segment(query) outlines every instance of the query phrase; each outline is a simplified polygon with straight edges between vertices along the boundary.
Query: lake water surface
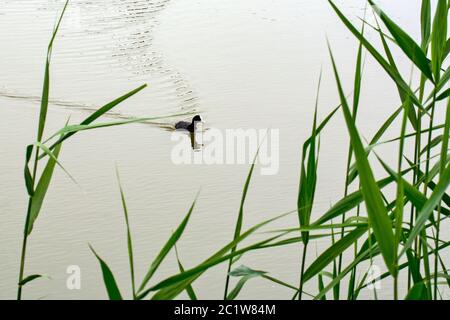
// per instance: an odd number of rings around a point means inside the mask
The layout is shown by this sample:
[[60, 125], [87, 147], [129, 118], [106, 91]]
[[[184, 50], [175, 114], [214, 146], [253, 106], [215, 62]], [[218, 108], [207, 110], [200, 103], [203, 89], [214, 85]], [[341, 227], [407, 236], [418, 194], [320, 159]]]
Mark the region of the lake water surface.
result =
[[[324, 72], [318, 114], [322, 118], [339, 103], [326, 46], [327, 36], [335, 53], [346, 88], [351, 88], [357, 42], [343, 26], [326, 0], [195, 0], [71, 0], [55, 43], [51, 68], [51, 96], [46, 133], [51, 134], [62, 126], [70, 115], [70, 123], [76, 123], [105, 103], [144, 83], [149, 84], [147, 88], [121, 105], [101, 121], [140, 116], [152, 116], [192, 111], [202, 114], [208, 127], [222, 129], [276, 128], [280, 131], [279, 170], [277, 175], [264, 176], [255, 171], [246, 202], [244, 228], [296, 208], [301, 147], [311, 130], [317, 81], [321, 68]], [[186, 268], [195, 266], [232, 239], [242, 191], [249, 165], [175, 165], [171, 160], [172, 143], [169, 131], [147, 124], [134, 124], [78, 133], [62, 147], [61, 162], [78, 181], [77, 187], [59, 168], [29, 242], [26, 274], [37, 273], [49, 276], [27, 285], [23, 297], [54, 299], [106, 298], [99, 265], [87, 245], [92, 245], [112, 269], [125, 295], [130, 295], [125, 227], [115, 172], [116, 163], [119, 168], [127, 200], [134, 240], [137, 280], [141, 280], [154, 257], [187, 212], [199, 188], [201, 192], [190, 222], [178, 245], [181, 260]], [[23, 178], [24, 147], [35, 140], [46, 47], [63, 0], [2, 0], [0, 7], [0, 259], [0, 299], [14, 298], [27, 199]], [[344, 122], [340, 113], [321, 137], [319, 175], [314, 216], [319, 215], [342, 196], [348, 139]], [[365, 63], [363, 89], [358, 125], [364, 137], [370, 137], [398, 103], [397, 89], [368, 55]], [[239, 263], [268, 272], [275, 277], [294, 285], [298, 284], [300, 252], [298, 244], [277, 249], [261, 250], [243, 257]], [[420, 1], [384, 1], [377, 1], [397, 22], [414, 35], [419, 34], [418, 19]], [[226, 269], [224, 264], [207, 271], [194, 285], [199, 298], [222, 299]], [[293, 294], [290, 290], [261, 279], [252, 279], [242, 292], [240, 298], [290, 299]], [[365, 1], [340, 1], [336, 2], [357, 24], [364, 13]], [[68, 290], [66, 268], [78, 264], [82, 273], [81, 290]], [[172, 252], [156, 274], [154, 282], [179, 271]], [[309, 259], [314, 259], [329, 243], [310, 244]], [[272, 227], [292, 227], [298, 224], [295, 213]], [[378, 296], [391, 298], [391, 280], [383, 282]], [[399, 66], [407, 75], [410, 66], [403, 58]], [[306, 290], [317, 291], [317, 283], [309, 283]], [[363, 290], [362, 298], [372, 298], [372, 292]]]

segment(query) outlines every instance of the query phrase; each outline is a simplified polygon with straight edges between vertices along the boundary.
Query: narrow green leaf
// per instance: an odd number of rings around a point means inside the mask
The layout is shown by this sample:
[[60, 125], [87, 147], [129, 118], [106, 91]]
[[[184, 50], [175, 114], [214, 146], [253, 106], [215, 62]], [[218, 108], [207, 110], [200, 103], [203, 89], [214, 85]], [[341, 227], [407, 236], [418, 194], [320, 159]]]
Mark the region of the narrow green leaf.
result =
[[33, 145], [28, 145], [26, 149], [26, 158], [24, 170], [24, 177], [27, 190], [29, 196], [32, 197], [34, 193], [33, 187], [33, 180], [29, 167], [29, 161], [30, 161], [33, 150]]
[[431, 68], [428, 60], [425, 54], [422, 50], [408, 34], [404, 31], [387, 16], [373, 1], [369, 0], [369, 3], [373, 6], [374, 10], [380, 17], [396, 41], [397, 44], [410, 59], [423, 73], [429, 80], [433, 82], [433, 78]]
[[[396, 83], [400, 98], [403, 104], [405, 109], [408, 108], [408, 117], [414, 129], [418, 129], [418, 123], [417, 116], [413, 107], [411, 101], [410, 97], [409, 97], [398, 83]], [[388, 61], [393, 71], [394, 72], [400, 75], [400, 73], [398, 69], [392, 53], [386, 41], [384, 34], [381, 30], [381, 28], [375, 16], [375, 19], [378, 27], [380, 38], [382, 42]], [[420, 81], [425, 81], [423, 76]]]
[[[352, 209], [357, 207], [363, 200], [363, 195], [361, 189], [346, 196], [341, 199], [328, 210], [319, 218], [311, 224], [313, 226], [322, 225], [326, 222], [341, 215], [346, 212], [348, 212]], [[377, 182], [378, 187], [381, 189], [395, 181], [395, 177], [390, 176], [389, 177], [382, 179]]]
[[[110, 102], [97, 110], [80, 123], [80, 130], [75, 130], [75, 127], [71, 126], [67, 126], [67, 128], [74, 128], [70, 131], [68, 130], [61, 133], [67, 133], [64, 135], [49, 148], [51, 150], [59, 144], [77, 132], [83, 129], [82, 128], [89, 128], [86, 126], [90, 124], [104, 114], [109, 111], [120, 103], [129, 98], [143, 89], [148, 85], [144, 84], [137, 88]], [[121, 121], [116, 123], [115, 125], [123, 123], [130, 123], [134, 121]], [[56, 133], [45, 141], [48, 141], [54, 137], [60, 135], [60, 133]], [[134, 122], [139, 122], [135, 120]], [[37, 140], [40, 141], [40, 139]]]
[[122, 296], [118, 287], [115, 279], [113, 274], [108, 266], [99, 256], [91, 246], [89, 245], [90, 248], [98, 260], [100, 264], [103, 276], [104, 283], [110, 300], [122, 300]]
[[422, 155], [426, 153], [428, 148], [431, 150], [433, 148], [439, 145], [440, 145], [441, 141], [442, 141], [443, 135], [439, 135], [435, 137], [430, 141], [430, 144], [428, 144], [420, 151], [420, 155]]
[[255, 277], [263, 276], [266, 272], [251, 269], [243, 265], [242, 265], [231, 271], [230, 271], [229, 275], [235, 277], [241, 277], [241, 278], [238, 282], [233, 290], [227, 295], [226, 300], [234, 300], [240, 292], [247, 281]]
[[406, 297], [405, 296], [405, 300], [427, 300], [428, 298], [427, 289], [424, 283], [422, 282], [421, 282], [413, 285], [413, 286], [409, 291]]
[[56, 162], [55, 160], [58, 156], [62, 145], [60, 143], [55, 149], [53, 153], [56, 158], [49, 158], [45, 167], [38, 182], [33, 195], [31, 199], [31, 204], [29, 222], [27, 233], [29, 235], [32, 231], [34, 223], [38, 216], [42, 207], [43, 202], [52, 178]]
[[62, 165], [54, 154], [48, 147], [43, 144], [39, 142], [36, 142], [36, 147], [40, 149], [52, 159], [56, 162], [56, 163], [76, 185], [78, 185], [77, 181], [75, 179]]
[[312, 263], [304, 273], [303, 281], [305, 282], [311, 279], [320, 272], [330, 263], [349, 247], [353, 244], [367, 231], [367, 227], [358, 227], [342, 238], [337, 241], [331, 246], [327, 249]]
[[175, 297], [194, 281], [205, 271], [213, 266], [236, 256], [238, 256], [250, 250], [254, 250], [258, 248], [262, 248], [274, 240], [280, 237], [281, 235], [276, 236], [238, 250], [233, 253], [226, 255], [232, 247], [239, 243], [264, 226], [270, 223], [297, 211], [291, 211], [286, 213], [285, 213], [264, 221], [254, 226], [242, 233], [240, 237], [224, 246], [223, 248], [218, 251], [199, 265], [198, 266], [188, 270], [181, 274], [172, 276], [160, 282], [149, 289], [142, 293], [142, 295], [147, 294], [152, 291], [159, 290], [152, 299], [171, 299]]
[[439, 204], [447, 188], [450, 183], [450, 165], [447, 165], [436, 187], [430, 197], [426, 202], [423, 207], [418, 214], [414, 227], [411, 231], [400, 256], [404, 254], [406, 250], [410, 248], [415, 239], [420, 233], [423, 229], [427, 220], [428, 220], [435, 207]]
[[394, 274], [395, 256], [394, 247], [395, 241], [391, 221], [388, 216], [387, 208], [384, 205], [380, 190], [376, 183], [363, 146], [352, 117], [345, 97], [343, 91], [336, 66], [332, 53], [330, 48], [330, 53], [343, 111], [350, 137], [352, 147], [355, 155], [356, 163], [358, 169], [362, 192], [364, 198], [369, 219], [387, 267]]
[[39, 118], [38, 128], [37, 141], [41, 142], [45, 126], [46, 118], [47, 114], [49, 97], [50, 77], [50, 65], [51, 55], [53, 43], [57, 33], [69, 1], [67, 0], [64, 6], [52, 35], [51, 39], [48, 46], [45, 65], [45, 70], [43, 87], [42, 91], [40, 111]]
[[[323, 278], [321, 273], [319, 273], [318, 276], [318, 286], [319, 292], [323, 290], [324, 288]], [[326, 295], [323, 295], [320, 300], [327, 300], [326, 297]]]
[[367, 40], [351, 23], [343, 14], [331, 0], [328, 0], [330, 4], [341, 20], [344, 24], [364, 46], [389, 75], [392, 79], [405, 94], [410, 97], [411, 101], [419, 108], [425, 112], [426, 112], [420, 102], [395, 68], [392, 67], [371, 44]]
[[145, 287], [164, 259], [177, 242], [183, 233], [186, 227], [190, 217], [193, 211], [198, 195], [195, 199], [190, 208], [187, 214], [183, 220], [175, 231], [168, 240], [155, 259], [150, 266], [150, 267], [142, 282], [141, 286], [139, 287], [138, 292], [141, 292]]
[[440, 101], [445, 99], [449, 97], [450, 95], [450, 88], [447, 89], [440, 94], [440, 95], [436, 97], [436, 101]]
[[322, 298], [328, 291], [335, 287], [337, 283], [338, 283], [359, 263], [365, 258], [371, 254], [370, 251], [365, 251], [363, 254], [359, 255], [343, 270], [335, 277], [332, 280], [329, 284], [325, 286], [325, 288], [314, 297], [314, 300], [318, 300]]
[[26, 277], [20, 282], [17, 284], [20, 286], [24, 286], [25, 284], [30, 282], [34, 280], [42, 277], [42, 275], [36, 274], [32, 274], [34, 275], [30, 275]]
[[[299, 221], [300, 227], [308, 227], [310, 222], [310, 218], [314, 201], [317, 177], [316, 143], [317, 131], [317, 111], [321, 80], [322, 73], [320, 74], [316, 93], [315, 108], [313, 122], [312, 133], [310, 139], [308, 139], [308, 145], [305, 143], [303, 147], [299, 188], [297, 204]], [[309, 232], [302, 232], [302, 238], [305, 245], [308, 243]], [[306, 168], [305, 166], [306, 152], [307, 148], [309, 149]]]
[[[257, 157], [259, 152], [259, 147], [255, 155], [251, 166], [245, 182], [242, 194], [239, 211], [238, 216], [236, 222], [233, 240], [237, 239], [240, 236], [241, 232], [244, 214], [244, 207], [245, 201], [253, 172]], [[231, 258], [229, 261], [226, 278], [225, 284], [224, 295], [224, 299], [227, 299], [228, 293], [229, 279], [229, 275], [233, 261]], [[236, 246], [231, 248], [232, 254], [236, 250]]]
[[413, 281], [415, 284], [419, 283], [423, 281], [423, 278], [420, 273], [420, 260], [416, 258], [414, 252], [410, 249], [409, 248], [406, 252], [407, 257], [408, 261], [409, 269], [411, 272], [412, 277]]
[[[186, 291], [191, 300], [198, 300], [198, 299], [193, 289], [192, 285], [189, 285], [186, 287]], [[174, 247], [178, 266], [179, 266], [180, 273], [186, 272], [180, 260], [176, 244]]]
[[133, 247], [130, 227], [128, 215], [128, 211], [125, 197], [119, 173], [117, 166], [116, 167], [116, 175], [119, 186], [119, 188], [124, 216], [126, 224], [127, 238], [127, 245], [129, 261], [131, 282], [133, 297], [134, 298], [136, 297], [135, 280], [134, 266]]
[[422, 0], [421, 13], [421, 37], [422, 39], [421, 46], [423, 49], [426, 48], [429, 41], [430, 36], [431, 32], [431, 7], [430, 0]]
[[438, 82], [440, 78], [441, 67], [446, 48], [447, 34], [447, 27], [448, 13], [447, 0], [438, 0], [434, 17], [431, 38], [431, 54], [432, 68], [436, 82]]

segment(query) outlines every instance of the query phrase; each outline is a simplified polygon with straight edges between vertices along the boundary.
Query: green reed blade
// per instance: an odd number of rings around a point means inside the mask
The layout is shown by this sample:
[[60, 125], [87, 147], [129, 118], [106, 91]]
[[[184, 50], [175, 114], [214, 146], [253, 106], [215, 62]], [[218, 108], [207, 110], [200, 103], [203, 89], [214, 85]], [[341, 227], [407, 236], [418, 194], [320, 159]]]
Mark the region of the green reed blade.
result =
[[387, 213], [386, 207], [384, 206], [380, 190], [376, 183], [363, 146], [356, 128], [345, 97], [331, 49], [329, 49], [340, 98], [344, 115], [349, 133], [352, 146], [354, 152], [359, 174], [359, 178], [363, 195], [365, 202], [369, 219], [378, 242], [387, 267], [393, 274], [395, 261], [394, 246], [394, 235], [392, 229], [392, 225]]
[[52, 177], [56, 163], [56, 160], [59, 154], [62, 145], [60, 143], [53, 152], [54, 158], [49, 158], [45, 167], [38, 182], [33, 195], [31, 198], [31, 204], [27, 234], [29, 235], [33, 229], [34, 223], [38, 216], [40, 212], [44, 199], [49, 187]]
[[430, 0], [422, 0], [421, 11], [421, 40], [422, 38], [421, 46], [422, 48], [426, 48], [430, 38], [431, 30], [431, 7]]
[[28, 194], [30, 197], [33, 196], [34, 192], [34, 185], [33, 178], [30, 171], [29, 167], [29, 163], [32, 155], [33, 149], [33, 145], [28, 145], [26, 148], [26, 159], [24, 169], [24, 179]]
[[400, 255], [401, 257], [405, 252], [406, 250], [410, 248], [415, 239], [423, 229], [427, 220], [428, 220], [435, 207], [438, 205], [450, 182], [450, 165], [447, 166], [439, 180], [439, 181], [430, 197], [423, 206], [419, 213], [415, 223], [414, 227], [411, 231], [402, 251]]
[[370, 254], [370, 251], [367, 251], [362, 254], [357, 256], [350, 264], [335, 277], [332, 280], [329, 284], [325, 286], [325, 288], [314, 297], [314, 300], [318, 300], [322, 298], [328, 291], [335, 287], [337, 283], [338, 283], [352, 270], [366, 257]]
[[42, 277], [42, 275], [36, 274], [32, 274], [34, 275], [30, 275], [26, 277], [21, 281], [17, 284], [20, 286], [23, 286], [28, 283], [34, 280]]
[[129, 262], [130, 269], [131, 285], [134, 300], [136, 298], [135, 279], [134, 265], [133, 248], [132, 239], [129, 221], [128, 215], [128, 211], [125, 197], [120, 177], [119, 172], [116, 165], [116, 175], [119, 187], [120, 194], [126, 227], [127, 235], [127, 246]]
[[37, 148], [42, 150], [45, 154], [49, 156], [49, 158], [53, 159], [56, 163], [71, 180], [77, 185], [78, 185], [78, 183], [75, 179], [65, 168], [60, 162], [52, 151], [45, 145], [39, 142], [36, 142], [35, 145]]
[[433, 24], [431, 36], [431, 58], [432, 68], [436, 82], [438, 82], [440, 78], [440, 71], [443, 61], [442, 57], [444, 56], [446, 48], [447, 34], [447, 27], [448, 13], [447, 0], [438, 0], [435, 15], [433, 20]]
[[[408, 117], [414, 129], [418, 129], [418, 120], [414, 108], [412, 108], [412, 104], [411, 100], [407, 94], [402, 89], [400, 85], [396, 84], [397, 88], [400, 98], [403, 103], [403, 108], [408, 109]], [[381, 32], [381, 28], [375, 14], [374, 15], [375, 20], [379, 30], [379, 35], [385, 52], [389, 63], [395, 72], [400, 73], [398, 69], [392, 53], [386, 40], [383, 32]], [[419, 93], [421, 93], [420, 89], [423, 87], [421, 85], [419, 88]]]
[[144, 289], [147, 284], [167, 255], [181, 237], [186, 227], [195, 206], [196, 201], [198, 197], [198, 193], [185, 217], [182, 221], [178, 227], [168, 240], [150, 266], [148, 271], [145, 276], [138, 290], [139, 293]]
[[49, 97], [50, 75], [50, 65], [51, 55], [53, 44], [55, 38], [66, 9], [68, 5], [69, 1], [67, 0], [60, 15], [56, 26], [54, 30], [50, 41], [48, 46], [46, 58], [45, 68], [44, 81], [42, 93], [39, 120], [38, 128], [37, 141], [41, 142], [44, 131], [47, 113], [48, 107]]
[[280, 235], [267, 239], [250, 246], [237, 250], [233, 253], [226, 255], [232, 248], [264, 226], [297, 211], [292, 211], [285, 213], [264, 221], [250, 228], [239, 236], [240, 237], [230, 242], [198, 266], [188, 270], [181, 274], [170, 277], [160, 282], [151, 288], [147, 290], [146, 295], [151, 291], [161, 290], [157, 293], [159, 297], [166, 299], [175, 297], [188, 285], [197, 279], [204, 271], [213, 266], [236, 256], [242, 255], [244, 253], [262, 247], [267, 244], [280, 237]]
[[[304, 145], [302, 155], [301, 172], [300, 176], [298, 197], [297, 204], [300, 227], [301, 226], [307, 227], [309, 225], [314, 199], [317, 177], [316, 145], [317, 133], [317, 115], [318, 101], [322, 74], [320, 74], [316, 94], [315, 110], [314, 112], [312, 132], [310, 137], [308, 140], [309, 144], [308, 146]], [[302, 236], [305, 246], [308, 242], [308, 232], [303, 232]], [[304, 162], [306, 159], [306, 150], [308, 147], [308, 155], [306, 168]]]
[[100, 257], [90, 245], [89, 246], [90, 248], [98, 260], [100, 264], [102, 272], [104, 283], [110, 300], [123, 300], [115, 279], [113, 274], [107, 264]]
[[[346, 212], [348, 212], [359, 205], [364, 199], [361, 190], [358, 190], [344, 197], [337, 202], [328, 210], [324, 214], [311, 224], [313, 226], [322, 225], [326, 222], [343, 214]], [[377, 182], [378, 187], [381, 189], [395, 181], [394, 177], [391, 176], [386, 178], [382, 179]]]
[[264, 271], [254, 270], [243, 265], [242, 265], [231, 271], [229, 272], [230, 276], [237, 277], [241, 277], [240, 279], [233, 290], [227, 295], [226, 300], [234, 300], [238, 295], [248, 280], [253, 279], [251, 278], [259, 277], [263, 276], [266, 272]]
[[395, 68], [392, 67], [370, 43], [352, 24], [343, 14], [337, 7], [332, 0], [328, 0], [328, 1], [340, 19], [344, 24], [355, 36], [364, 46], [368, 50], [378, 63], [379, 63], [392, 79], [406, 95], [410, 97], [411, 101], [420, 109], [421, 109], [425, 112], [422, 105], [409, 87]]
[[[198, 300], [197, 296], [194, 291], [192, 285], [188, 285], [186, 288], [186, 291], [188, 295], [191, 300]], [[181, 274], [182, 273], [186, 271], [185, 270], [180, 260], [177, 247], [175, 244], [174, 248], [178, 266]]]
[[[236, 221], [234, 234], [233, 236], [233, 240], [237, 239], [240, 236], [241, 232], [244, 214], [244, 207], [245, 201], [250, 183], [254, 168], [259, 152], [259, 147], [258, 147], [248, 174], [245, 182], [241, 198], [240, 206], [238, 216]], [[230, 278], [229, 275], [233, 261], [230, 258], [228, 265], [224, 291], [224, 298], [226, 301], [228, 294], [228, 290]], [[232, 254], [236, 250], [236, 246], [231, 248]]]
[[445, 99], [449, 97], [450, 95], [450, 88], [447, 89], [440, 94], [440, 95], [436, 97], [436, 101], [444, 100]]
[[253, 245], [248, 246], [226, 255], [225, 256], [216, 254], [214, 256], [198, 266], [182, 273], [168, 278], [162, 281], [149, 289], [149, 291], [153, 291], [160, 290], [151, 299], [163, 299], [163, 300], [175, 298], [179, 293], [185, 290], [186, 286], [190, 284], [194, 281], [206, 270], [233, 257], [241, 255], [246, 252], [258, 249], [261, 246], [281, 237], [283, 235], [278, 235], [259, 242]]
[[[79, 126], [82, 128], [90, 124], [98, 118], [104, 114], [109, 111], [120, 103], [137, 93], [143, 89], [148, 85], [144, 84], [137, 88], [110, 102], [97, 110], [92, 114], [82, 121]], [[65, 135], [63, 136], [50, 147], [51, 150], [58, 144], [62, 142], [80, 130], [73, 130], [71, 131], [67, 131]], [[45, 141], [47, 141], [54, 137], [59, 135], [61, 133], [56, 133], [50, 138]]]
[[[437, 249], [430, 250], [430, 251], [428, 254], [428, 255], [435, 254], [440, 250], [442, 250], [449, 247], [450, 246], [450, 242], [446, 242], [438, 247]], [[398, 266], [398, 270], [402, 270], [406, 268], [409, 268], [410, 265], [409, 262], [404, 262], [406, 263], [403, 263]], [[384, 272], [386, 273], [381, 274], [379, 278], [379, 280], [382, 280], [392, 275], [388, 272]], [[361, 289], [367, 287], [368, 284], [363, 284], [363, 285], [358, 288]], [[423, 255], [419, 257], [418, 260], [421, 260], [423, 257]]]
[[429, 80], [433, 82], [433, 77], [430, 64], [425, 54], [422, 50], [408, 34], [404, 31], [387, 16], [373, 1], [369, 0], [369, 3], [373, 6], [374, 10], [380, 17], [396, 41], [398, 45], [402, 50], [410, 59], [423, 73]]
[[308, 281], [320, 272], [330, 263], [349, 247], [360, 237], [367, 231], [367, 227], [358, 227], [342, 238], [337, 241], [331, 246], [327, 249], [308, 267], [304, 273], [304, 282]]

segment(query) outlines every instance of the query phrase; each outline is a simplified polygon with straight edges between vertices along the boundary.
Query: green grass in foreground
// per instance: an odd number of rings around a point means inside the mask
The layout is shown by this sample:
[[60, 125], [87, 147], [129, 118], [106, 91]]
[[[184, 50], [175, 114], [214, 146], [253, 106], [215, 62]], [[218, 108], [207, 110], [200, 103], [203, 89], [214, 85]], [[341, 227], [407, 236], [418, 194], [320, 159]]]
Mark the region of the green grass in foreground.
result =
[[[421, 40], [419, 44], [371, 1], [367, 1], [376, 20], [376, 26], [368, 24], [363, 18], [361, 29], [356, 28], [331, 0], [330, 7], [358, 42], [352, 100], [344, 92], [338, 67], [329, 44], [330, 54], [340, 102], [320, 123], [317, 118], [318, 92], [311, 135], [303, 144], [297, 207], [290, 211], [243, 230], [245, 214], [244, 206], [253, 171], [253, 164], [246, 180], [232, 240], [199, 264], [186, 270], [180, 260], [176, 247], [194, 210], [195, 200], [185, 217], [150, 265], [140, 285], [136, 287], [132, 238], [124, 192], [117, 172], [126, 226], [131, 285], [133, 299], [173, 299], [185, 290], [190, 299], [198, 299], [192, 284], [207, 270], [224, 262], [228, 263], [223, 299], [235, 299], [250, 279], [258, 277], [292, 290], [292, 298], [335, 299], [358, 299], [361, 290], [371, 284], [367, 268], [360, 267], [380, 256], [384, 264], [382, 279], [391, 278], [393, 282], [393, 295], [395, 299], [442, 299], [441, 291], [450, 285], [450, 278], [443, 256], [448, 256], [449, 240], [441, 238], [441, 228], [450, 215], [450, 196], [446, 193], [450, 180], [448, 145], [450, 125], [450, 90], [448, 86], [450, 71], [445, 62], [450, 50], [450, 43], [447, 37], [449, 3], [445, 0], [438, 0], [433, 13], [430, 1], [422, 0], [420, 19]], [[50, 62], [52, 46], [66, 7], [66, 2], [48, 47], [37, 137], [36, 142], [27, 146], [24, 176], [29, 198], [24, 230], [17, 298], [21, 299], [23, 286], [41, 276], [37, 274], [25, 276], [24, 272], [27, 250], [27, 242], [40, 211], [56, 165], [64, 169], [58, 159], [64, 141], [80, 131], [156, 119], [144, 118], [95, 124], [94, 121], [123, 101], [143, 89], [144, 85], [107, 104], [77, 125], [67, 125], [47, 139], [43, 140], [48, 103], [50, 80]], [[343, 113], [350, 140], [342, 197], [324, 213], [314, 211], [320, 140], [320, 135], [339, 110]], [[362, 58], [365, 53], [369, 54], [387, 74], [397, 88], [401, 105], [393, 107], [391, 114], [368, 143], [364, 144], [357, 123], [357, 111], [361, 108], [360, 101], [363, 73]], [[299, 255], [299, 284], [291, 284], [271, 276], [268, 272], [243, 266], [235, 267], [237, 261], [243, 254], [295, 244], [289, 248]], [[270, 230], [268, 238], [244, 246], [254, 233], [270, 226], [272, 222], [292, 214], [298, 214], [299, 225], [279, 230]], [[417, 85], [403, 79], [391, 50], [392, 46], [398, 47], [420, 75]], [[175, 253], [180, 272], [155, 283], [150, 283], [162, 262], [173, 249]], [[110, 268], [91, 247], [100, 264], [109, 299], [123, 299], [122, 295]], [[385, 144], [398, 145], [397, 162], [394, 168], [384, 162], [376, 147]], [[306, 259], [308, 244], [318, 239], [322, 242], [329, 240], [329, 246], [309, 264]], [[382, 49], [378, 49], [365, 37], [368, 29], [379, 37]], [[376, 178], [372, 168], [374, 162], [379, 162], [387, 174], [382, 178]], [[400, 123], [398, 137], [382, 140], [387, 131]], [[304, 292], [304, 283], [317, 281], [317, 292]], [[39, 176], [37, 167], [44, 159], [47, 163]], [[395, 186], [395, 194], [385, 191], [388, 186]], [[406, 276], [408, 282], [399, 284], [400, 275]], [[346, 282], [347, 293], [341, 292], [342, 282]], [[231, 289], [231, 277], [239, 279]], [[354, 258], [344, 261], [343, 253]], [[444, 123], [438, 123], [438, 119], [445, 114]], [[412, 154], [406, 153], [407, 147], [412, 147]], [[311, 221], [313, 211], [316, 219]]]

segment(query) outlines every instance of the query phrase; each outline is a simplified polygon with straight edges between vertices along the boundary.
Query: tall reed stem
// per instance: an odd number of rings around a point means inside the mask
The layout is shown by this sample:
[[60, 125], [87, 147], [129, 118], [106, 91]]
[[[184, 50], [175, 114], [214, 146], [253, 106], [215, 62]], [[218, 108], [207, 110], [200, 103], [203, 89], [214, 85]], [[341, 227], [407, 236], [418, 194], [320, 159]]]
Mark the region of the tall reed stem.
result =
[[[433, 98], [431, 106], [431, 113], [429, 123], [429, 128], [427, 140], [425, 168], [423, 192], [425, 197], [427, 196], [428, 187], [429, 173], [431, 158], [430, 160], [431, 150], [431, 145], [434, 120], [435, 109], [436, 97], [436, 86], [435, 88]], [[427, 286], [428, 294], [431, 298], [432, 294], [431, 283], [430, 278], [431, 280], [428, 255], [425, 255], [427, 251], [426, 229], [424, 229], [422, 237], [418, 237], [419, 244], [420, 242], [424, 251], [424, 257], [423, 256], [425, 273], [426, 278], [425, 282]]]
[[[443, 140], [441, 148], [440, 165], [440, 177], [443, 174], [447, 161], [448, 139], [449, 137], [450, 123], [450, 99], [449, 97], [447, 104], [445, 122], [443, 137]], [[435, 242], [435, 246], [436, 254], [435, 252], [434, 271], [434, 299], [437, 300], [438, 291], [438, 287], [437, 283], [438, 279], [438, 271], [439, 249], [440, 232], [441, 216], [441, 205], [439, 204], [438, 208], [436, 228]]]
[[301, 300], [302, 300], [303, 287], [304, 283], [304, 273], [306, 257], [308, 243], [307, 241], [304, 245], [304, 247], [302, 255], [301, 268], [301, 272], [299, 288], [299, 295], [298, 299]]
[[[23, 240], [22, 244], [20, 264], [18, 284], [17, 300], [21, 300], [22, 296], [22, 284], [21, 284], [23, 280], [26, 255], [27, 243], [28, 235], [28, 231], [30, 219], [30, 215], [32, 202], [32, 198], [30, 195], [28, 203], [26, 218], [24, 228]], [[32, 186], [34, 190], [36, 176], [38, 163], [38, 147], [36, 150], [33, 168], [32, 182]]]

